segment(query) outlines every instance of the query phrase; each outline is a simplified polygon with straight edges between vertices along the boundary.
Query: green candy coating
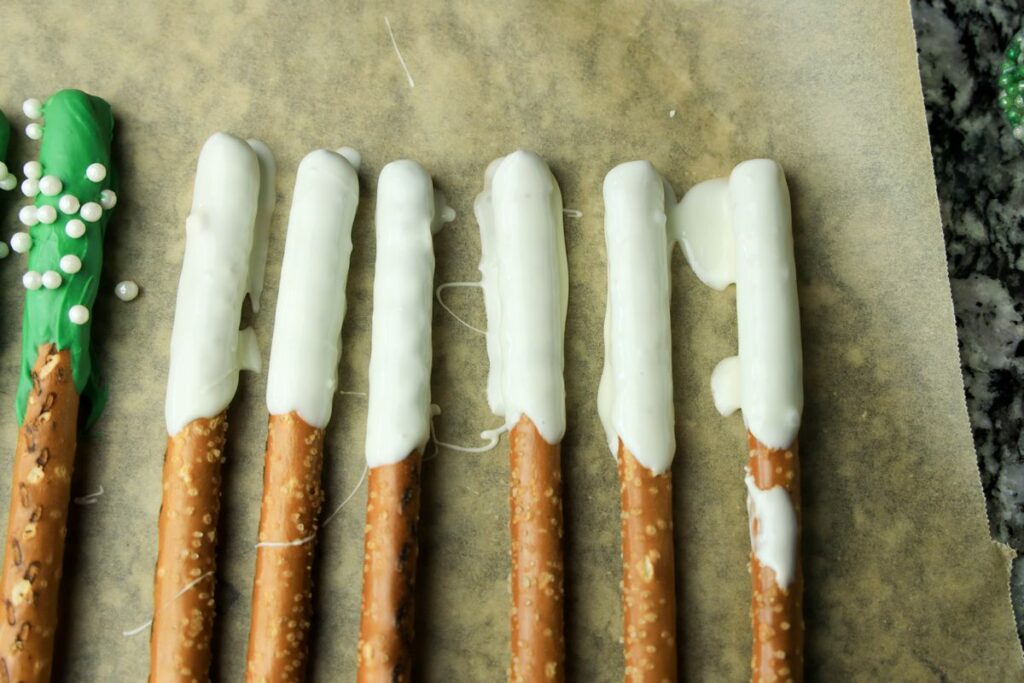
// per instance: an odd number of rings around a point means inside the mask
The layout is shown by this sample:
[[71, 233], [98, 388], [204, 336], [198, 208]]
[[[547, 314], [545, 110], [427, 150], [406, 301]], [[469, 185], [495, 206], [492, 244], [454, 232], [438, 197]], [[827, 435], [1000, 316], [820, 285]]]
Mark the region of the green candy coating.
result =
[[[87, 228], [84, 236], [76, 239], [67, 235], [64, 229], [69, 219], [83, 217], [65, 215], [57, 209], [60, 196], [70, 194], [78, 198], [83, 206], [88, 202], [100, 203], [100, 191], [114, 187], [114, 174], [110, 164], [114, 122], [110, 105], [102, 99], [77, 90], [63, 90], [50, 97], [42, 107], [44, 128], [39, 157], [43, 176], [51, 175], [59, 178], [64, 188], [55, 196], [36, 195], [35, 206], [49, 206], [57, 210], [57, 220], [49, 225], [39, 223], [29, 229], [32, 240], [27, 269], [41, 273], [51, 270], [61, 274], [63, 281], [56, 289], [27, 290], [23, 317], [21, 369], [16, 404], [19, 423], [23, 421], [32, 384], [31, 371], [40, 345], [54, 342], [59, 350], [70, 349], [74, 384], [78, 393], [90, 402], [88, 422], [93, 422], [99, 416], [106, 399], [105, 390], [97, 380], [90, 345], [91, 320], [79, 326], [69, 319], [70, 308], [80, 304], [92, 311], [100, 281], [104, 236], [110, 213], [105, 209], [97, 222], [85, 221]], [[81, 259], [81, 269], [74, 275], [62, 272], [58, 263], [64, 255], [75, 255]], [[95, 163], [102, 164], [108, 171], [100, 183], [87, 179], [86, 168]]]

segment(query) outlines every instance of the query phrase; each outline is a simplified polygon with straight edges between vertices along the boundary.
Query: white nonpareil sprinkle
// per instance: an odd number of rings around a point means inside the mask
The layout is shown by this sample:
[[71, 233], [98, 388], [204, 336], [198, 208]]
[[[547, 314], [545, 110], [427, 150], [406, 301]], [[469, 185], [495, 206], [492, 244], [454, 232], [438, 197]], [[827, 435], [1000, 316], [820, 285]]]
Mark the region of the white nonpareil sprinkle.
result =
[[31, 247], [32, 241], [30, 235], [26, 232], [15, 232], [10, 239], [10, 248], [17, 253], [26, 253]]
[[69, 215], [72, 215], [78, 212], [80, 208], [80, 202], [78, 198], [70, 194], [66, 194], [59, 199], [59, 207], [62, 213]]
[[33, 205], [27, 205], [20, 208], [18, 216], [20, 222], [24, 225], [30, 227], [36, 225], [39, 221], [36, 207]]
[[115, 207], [117, 202], [117, 196], [115, 192], [109, 189], [101, 190], [100, 197], [100, 203], [103, 209], [109, 210]]
[[40, 288], [42, 284], [42, 280], [40, 274], [35, 271], [27, 271], [22, 278], [22, 282], [24, 287], [29, 290], [36, 290]]
[[70, 274], [74, 274], [80, 271], [82, 266], [81, 259], [76, 255], [68, 254], [63, 256], [62, 256], [59, 262], [60, 269], [66, 273]]
[[63, 188], [63, 185], [61, 181], [57, 176], [52, 175], [48, 175], [41, 178], [39, 182], [40, 191], [47, 196], [54, 196], [60, 193]]
[[105, 179], [107, 172], [106, 167], [100, 163], [93, 163], [86, 168], [86, 177], [93, 182], [98, 183]]
[[42, 104], [40, 100], [36, 98], [29, 98], [24, 101], [22, 108], [22, 110], [25, 116], [31, 119], [39, 119], [42, 114]]
[[9, 173], [6, 176], [0, 177], [0, 190], [9, 191], [13, 189], [17, 186], [17, 179], [13, 174]]
[[78, 304], [80, 305], [75, 305], [70, 308], [68, 314], [69, 320], [73, 323], [79, 325], [85, 324], [89, 319], [90, 315], [88, 307]]
[[75, 239], [80, 238], [86, 233], [86, 226], [82, 220], [76, 218], [68, 221], [65, 226], [65, 231], [67, 235]]
[[33, 160], [25, 163], [23, 166], [23, 172], [26, 178], [35, 179], [39, 179], [42, 174], [41, 162]]
[[41, 140], [43, 133], [43, 128], [41, 124], [37, 123], [31, 123], [26, 126], [25, 131], [26, 136], [33, 140]]
[[102, 213], [102, 209], [101, 205], [95, 202], [87, 202], [81, 206], [80, 214], [83, 219], [90, 222], [95, 222], [101, 219]]
[[126, 280], [118, 283], [115, 287], [115, 295], [122, 301], [128, 302], [133, 300], [139, 295], [139, 287], [134, 281]]
[[57, 215], [56, 209], [51, 205], [38, 206], [36, 210], [36, 216], [40, 223], [47, 224], [47, 225], [52, 224], [56, 221]]
[[41, 279], [43, 286], [48, 289], [58, 289], [62, 283], [62, 278], [60, 274], [52, 270], [48, 270], [43, 273]]
[[35, 179], [29, 178], [22, 182], [21, 186], [21, 190], [24, 196], [34, 198], [39, 192], [39, 181]]

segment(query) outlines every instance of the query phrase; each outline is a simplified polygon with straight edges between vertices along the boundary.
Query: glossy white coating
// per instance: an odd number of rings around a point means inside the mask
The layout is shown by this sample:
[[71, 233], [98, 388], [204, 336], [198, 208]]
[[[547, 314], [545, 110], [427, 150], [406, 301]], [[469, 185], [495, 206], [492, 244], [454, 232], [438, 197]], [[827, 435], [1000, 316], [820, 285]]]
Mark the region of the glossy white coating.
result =
[[168, 435], [174, 435], [195, 419], [212, 417], [225, 410], [236, 392], [241, 364], [252, 365], [253, 335], [240, 333], [239, 326], [246, 287], [260, 184], [259, 167], [255, 152], [245, 141], [225, 133], [216, 133], [206, 141], [199, 156], [191, 211], [186, 221], [186, 243], [178, 289], [170, 352], [170, 363], [165, 410]]
[[294, 411], [309, 425], [322, 428], [328, 424], [337, 383], [337, 368], [342, 348], [341, 331], [346, 309], [346, 287], [352, 243], [350, 233], [359, 198], [358, 176], [348, 160], [335, 152], [317, 149], [306, 156], [298, 167], [286, 239], [277, 303], [267, 388], [267, 403], [270, 414], [280, 415]]
[[400, 462], [414, 450], [422, 453], [430, 435], [430, 377], [432, 362], [431, 334], [434, 266], [433, 235], [445, 216], [451, 218], [441, 195], [435, 192], [430, 175], [415, 161], [402, 160], [388, 163], [381, 172], [378, 182], [375, 225], [377, 246], [374, 279], [372, 346], [369, 367], [368, 411], [365, 452], [369, 468]]
[[533, 152], [520, 150], [492, 162], [486, 171], [484, 191], [476, 198], [474, 210], [481, 229], [482, 257], [480, 265], [487, 318], [487, 347], [489, 358], [488, 401], [494, 414], [504, 417], [506, 426], [512, 428], [524, 414], [529, 417], [547, 443], [559, 443], [565, 431], [564, 334], [568, 294], [568, 273], [563, 228], [563, 210], [560, 190], [546, 163]]
[[784, 589], [789, 587], [795, 578], [797, 563], [797, 550], [798, 528], [796, 513], [788, 492], [781, 485], [765, 490], [758, 488], [752, 476], [748, 475], [745, 479], [748, 493], [747, 501], [752, 549], [760, 564], [773, 570], [779, 587]]
[[[735, 278], [737, 306], [739, 349], [739, 382], [735, 381], [735, 371], [728, 367], [719, 370], [712, 389], [722, 393], [714, 398], [716, 405], [726, 415], [739, 402], [747, 428], [761, 443], [772, 448], [787, 448], [795, 441], [800, 425], [803, 403], [801, 343], [789, 195], [782, 169], [773, 160], [757, 159], [736, 165], [727, 182], [719, 180], [703, 183], [690, 190], [675, 215], [677, 233], [692, 244], [683, 250], [698, 276], [712, 287], [722, 288]], [[735, 259], [727, 258], [730, 251], [735, 253]]]
[[598, 408], [612, 454], [617, 454], [620, 439], [639, 462], [655, 474], [661, 474], [671, 467], [675, 450], [670, 311], [671, 282], [669, 272], [671, 246], [666, 213], [675, 204], [673, 192], [648, 161], [633, 161], [616, 166], [605, 178], [603, 189], [605, 209], [605, 233], [608, 267], [608, 287], [604, 330], [605, 356], [598, 396]]

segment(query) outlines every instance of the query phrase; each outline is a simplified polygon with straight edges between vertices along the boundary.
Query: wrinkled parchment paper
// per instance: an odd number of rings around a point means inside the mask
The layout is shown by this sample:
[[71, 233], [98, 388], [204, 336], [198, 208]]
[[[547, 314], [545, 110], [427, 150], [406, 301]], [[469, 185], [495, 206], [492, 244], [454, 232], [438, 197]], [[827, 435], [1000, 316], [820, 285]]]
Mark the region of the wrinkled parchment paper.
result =
[[[110, 231], [95, 336], [111, 399], [101, 423], [81, 439], [74, 495], [105, 489], [95, 505], [73, 507], [57, 678], [70, 681], [142, 681], [147, 667], [148, 635], [121, 636], [150, 617], [164, 434], [163, 406], [171, 318], [197, 154], [204, 139], [217, 129], [260, 138], [274, 150], [280, 168], [263, 312], [254, 319], [266, 361], [295, 167], [307, 150], [352, 145], [364, 153], [362, 203], [356, 220], [340, 387], [365, 392], [370, 335], [375, 180], [385, 162], [407, 156], [425, 164], [460, 214], [436, 238], [438, 282], [477, 279], [479, 239], [471, 207], [488, 161], [517, 147], [530, 147], [549, 159], [568, 207], [584, 214], [565, 223], [571, 281], [566, 366], [569, 428], [564, 444], [569, 665], [572, 681], [614, 681], [622, 678], [617, 476], [595, 411], [606, 282], [600, 182], [617, 162], [648, 157], [680, 192], [750, 157], [773, 156], [786, 168], [792, 193], [805, 355], [807, 405], [802, 436], [809, 679], [824, 681], [1019, 681], [1023, 670], [1007, 599], [1007, 560], [989, 539], [964, 404], [909, 9], [900, 2], [678, 1], [388, 3], [249, 0], [191, 5], [97, 1], [73, 11], [68, 3], [5, 2], [0, 9], [0, 105], [22, 128], [21, 100], [76, 86], [106, 97], [116, 110], [122, 190]], [[682, 670], [690, 681], [744, 681], [749, 663], [747, 531], [742, 468], [746, 457], [741, 418], [721, 419], [713, 408], [707, 381], [716, 361], [735, 352], [735, 296], [704, 289], [676, 254], [672, 310], [678, 454], [675, 469]], [[478, 456], [447, 451], [425, 464], [416, 666], [420, 681], [503, 681], [507, 657], [507, 463], [504, 444]], [[244, 374], [233, 406], [220, 545], [216, 673], [222, 681], [242, 679], [265, 436], [264, 375]], [[321, 533], [313, 675], [316, 681], [353, 680], [356, 655], [365, 489]], [[475, 446], [479, 430], [499, 424], [485, 406], [485, 341], [438, 309], [434, 317], [434, 399], [444, 410], [436, 424], [441, 439]], [[0, 481], [7, 481], [15, 440], [14, 403], [23, 259], [0, 261], [0, 405]], [[366, 399], [339, 394], [328, 436], [327, 511], [351, 492], [362, 471]], [[478, 327], [485, 323], [478, 290], [448, 291], [451, 306]], [[115, 300], [112, 285], [125, 278], [138, 280], [143, 294], [130, 305]], [[18, 200], [2, 199], [3, 237], [15, 231]], [[37, 149], [21, 136], [12, 150], [16, 169]], [[410, 86], [384, 25], [386, 15], [415, 85]]]

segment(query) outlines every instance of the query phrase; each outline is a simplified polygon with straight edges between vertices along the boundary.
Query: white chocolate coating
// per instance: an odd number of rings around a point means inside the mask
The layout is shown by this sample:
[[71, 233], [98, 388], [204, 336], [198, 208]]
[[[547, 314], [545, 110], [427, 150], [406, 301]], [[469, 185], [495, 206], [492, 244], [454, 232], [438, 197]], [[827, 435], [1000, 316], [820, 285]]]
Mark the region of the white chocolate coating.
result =
[[670, 312], [671, 282], [669, 272], [671, 246], [667, 220], [667, 208], [675, 205], [672, 190], [648, 161], [635, 161], [619, 165], [606, 175], [603, 188], [605, 208], [605, 231], [608, 265], [608, 294], [604, 329], [605, 358], [598, 396], [598, 408], [612, 454], [617, 454], [619, 438], [640, 463], [655, 474], [661, 474], [671, 467], [675, 451]]
[[480, 225], [482, 249], [481, 269], [487, 319], [487, 347], [489, 358], [488, 401], [494, 414], [504, 417], [506, 426], [512, 428], [524, 414], [529, 417], [547, 443], [559, 443], [565, 431], [564, 336], [568, 294], [568, 274], [563, 228], [562, 200], [559, 188], [546, 163], [536, 153], [520, 150], [492, 162], [485, 173], [485, 188], [475, 201], [474, 210]]
[[259, 140], [251, 139], [247, 141], [256, 153], [259, 162], [261, 181], [256, 220], [253, 247], [250, 263], [248, 291], [249, 298], [254, 312], [259, 312], [261, 295], [263, 290], [271, 221], [276, 202], [276, 162], [270, 149]]
[[260, 182], [258, 161], [255, 153], [245, 141], [225, 133], [216, 133], [206, 141], [199, 156], [191, 213], [186, 221], [186, 242], [177, 297], [170, 352], [170, 363], [165, 410], [167, 433], [173, 436], [194, 419], [212, 417], [226, 409], [235, 393], [243, 357], [251, 364], [251, 335], [239, 332], [242, 304], [246, 290]]
[[[781, 485], [765, 490], [758, 488], [751, 475], [745, 478], [748, 494], [747, 501], [751, 540], [751, 548], [760, 563], [774, 571], [779, 588], [787, 589], [795, 578], [797, 562], [797, 543], [798, 529], [796, 513], [788, 493]], [[758, 527], [755, 534], [755, 519]]]
[[387, 164], [381, 172], [378, 182], [375, 225], [377, 250], [375, 267], [371, 357], [369, 365], [368, 413], [365, 450], [368, 467], [376, 467], [400, 462], [414, 450], [422, 453], [430, 434], [430, 378], [432, 362], [431, 334], [434, 266], [433, 239], [434, 227], [440, 227], [442, 217], [450, 215], [439, 193], [435, 193], [430, 175], [415, 161], [401, 160]]
[[298, 167], [281, 271], [267, 386], [267, 406], [271, 414], [279, 415], [294, 411], [310, 426], [322, 428], [328, 424], [337, 383], [337, 368], [342, 348], [341, 331], [346, 309], [346, 286], [352, 247], [351, 232], [359, 196], [358, 177], [353, 167], [342, 155], [326, 150], [316, 150], [307, 155]]
[[[718, 380], [713, 383], [716, 404], [726, 415], [738, 402], [748, 429], [762, 443], [772, 448], [787, 448], [795, 441], [800, 425], [803, 403], [801, 343], [789, 195], [782, 169], [773, 160], [757, 159], [738, 164], [727, 181], [713, 180], [690, 189], [680, 206], [690, 208], [675, 213], [677, 234], [688, 235], [694, 248], [683, 250], [697, 274], [708, 284], [722, 289], [735, 276], [738, 320], [739, 354], [739, 382], [721, 373], [734, 372], [726, 368], [717, 370]], [[734, 264], [729, 267], [727, 253], [735, 250]], [[701, 222], [693, 222], [692, 216], [704, 217]]]

